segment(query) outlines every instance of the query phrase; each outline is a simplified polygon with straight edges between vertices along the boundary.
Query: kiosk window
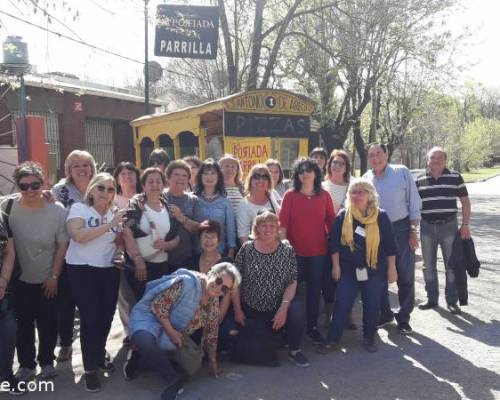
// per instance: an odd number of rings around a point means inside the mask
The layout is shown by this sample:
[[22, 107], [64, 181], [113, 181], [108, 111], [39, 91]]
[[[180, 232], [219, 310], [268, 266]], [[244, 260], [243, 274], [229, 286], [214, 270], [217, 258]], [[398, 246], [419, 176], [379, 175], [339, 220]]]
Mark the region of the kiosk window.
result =
[[279, 159], [281, 164], [284, 170], [288, 170], [292, 169], [293, 163], [299, 156], [299, 139], [280, 139]]

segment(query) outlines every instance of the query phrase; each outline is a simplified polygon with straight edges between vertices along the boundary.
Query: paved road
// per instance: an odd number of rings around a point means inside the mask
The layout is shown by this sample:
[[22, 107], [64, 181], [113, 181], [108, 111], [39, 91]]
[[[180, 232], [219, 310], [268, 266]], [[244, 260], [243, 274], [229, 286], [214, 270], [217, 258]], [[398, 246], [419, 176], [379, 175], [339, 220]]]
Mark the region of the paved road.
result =
[[[284, 352], [282, 366], [278, 368], [259, 368], [223, 363], [223, 374], [216, 380], [203, 373], [187, 386], [181, 400], [224, 400], [243, 399], [247, 400], [369, 399], [430, 399], [435, 400], [464, 399], [487, 400], [500, 399], [500, 295], [499, 274], [500, 246], [498, 246], [500, 221], [499, 205], [500, 199], [500, 176], [490, 181], [469, 185], [473, 206], [472, 232], [476, 241], [479, 257], [483, 262], [479, 278], [469, 280], [469, 305], [460, 316], [451, 315], [444, 309], [425, 311], [414, 310], [411, 322], [415, 332], [409, 337], [400, 336], [394, 326], [380, 332], [381, 343], [378, 353], [368, 354], [361, 348], [361, 331], [345, 333], [342, 344], [346, 347], [343, 352], [325, 356], [317, 355], [309, 344], [305, 344], [304, 350], [309, 356], [313, 365], [307, 369], [296, 368], [287, 361]], [[78, 341], [75, 341], [73, 364], [58, 365], [59, 376], [54, 379], [56, 392], [48, 394], [28, 394], [29, 398], [50, 399], [114, 399], [119, 400], [158, 399], [163, 383], [151, 373], [145, 373], [132, 382], [125, 382], [119, 370], [103, 381], [103, 392], [95, 394], [85, 392], [81, 381], [82, 368]], [[123, 333], [116, 317], [108, 345], [118, 367], [123, 364], [124, 352], [120, 347]], [[417, 266], [417, 304], [425, 300], [420, 260]], [[360, 323], [360, 305], [356, 304], [355, 319]], [[440, 259], [440, 283], [444, 282], [443, 269]], [[397, 304], [394, 294], [391, 299]]]

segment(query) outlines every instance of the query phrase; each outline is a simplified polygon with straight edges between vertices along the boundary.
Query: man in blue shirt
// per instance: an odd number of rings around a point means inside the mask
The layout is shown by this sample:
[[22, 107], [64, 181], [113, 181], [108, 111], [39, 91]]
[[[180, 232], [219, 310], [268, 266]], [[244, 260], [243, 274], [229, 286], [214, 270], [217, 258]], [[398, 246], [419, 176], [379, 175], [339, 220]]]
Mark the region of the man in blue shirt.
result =
[[418, 238], [417, 233], [420, 217], [421, 199], [414, 181], [407, 167], [388, 163], [389, 154], [384, 144], [373, 143], [368, 146], [368, 159], [371, 169], [363, 176], [372, 182], [377, 190], [380, 202], [380, 208], [386, 211], [392, 223], [398, 247], [398, 252], [396, 260], [396, 265], [398, 276], [398, 295], [400, 307], [399, 311], [394, 314], [390, 307], [387, 282], [381, 301], [381, 308], [379, 328], [391, 323], [395, 316], [400, 333], [405, 334], [411, 333], [413, 328], [409, 325], [410, 315], [414, 307], [415, 293], [415, 250], [418, 246]]

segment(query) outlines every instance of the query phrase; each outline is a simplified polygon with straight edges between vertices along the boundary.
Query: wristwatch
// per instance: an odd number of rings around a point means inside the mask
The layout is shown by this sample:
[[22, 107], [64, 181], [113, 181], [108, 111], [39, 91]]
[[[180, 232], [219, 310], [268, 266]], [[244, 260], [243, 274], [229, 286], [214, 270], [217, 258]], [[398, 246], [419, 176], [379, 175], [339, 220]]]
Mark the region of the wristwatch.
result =
[[58, 275], [54, 274], [53, 274], [49, 277], [52, 279], [57, 281], [58, 279]]

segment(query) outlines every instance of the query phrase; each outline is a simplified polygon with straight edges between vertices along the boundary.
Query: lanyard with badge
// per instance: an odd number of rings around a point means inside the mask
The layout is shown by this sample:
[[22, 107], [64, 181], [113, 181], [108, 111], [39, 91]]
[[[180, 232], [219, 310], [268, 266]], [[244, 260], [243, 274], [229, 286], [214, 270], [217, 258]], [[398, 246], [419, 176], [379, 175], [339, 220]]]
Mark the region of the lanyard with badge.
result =
[[[361, 267], [357, 267], [355, 268], [356, 274], [356, 278], [358, 282], [367, 281], [368, 279], [368, 272], [367, 268], [365, 266]], [[365, 228], [361, 226], [357, 226], [354, 233], [364, 238], [366, 238], [366, 232]]]

